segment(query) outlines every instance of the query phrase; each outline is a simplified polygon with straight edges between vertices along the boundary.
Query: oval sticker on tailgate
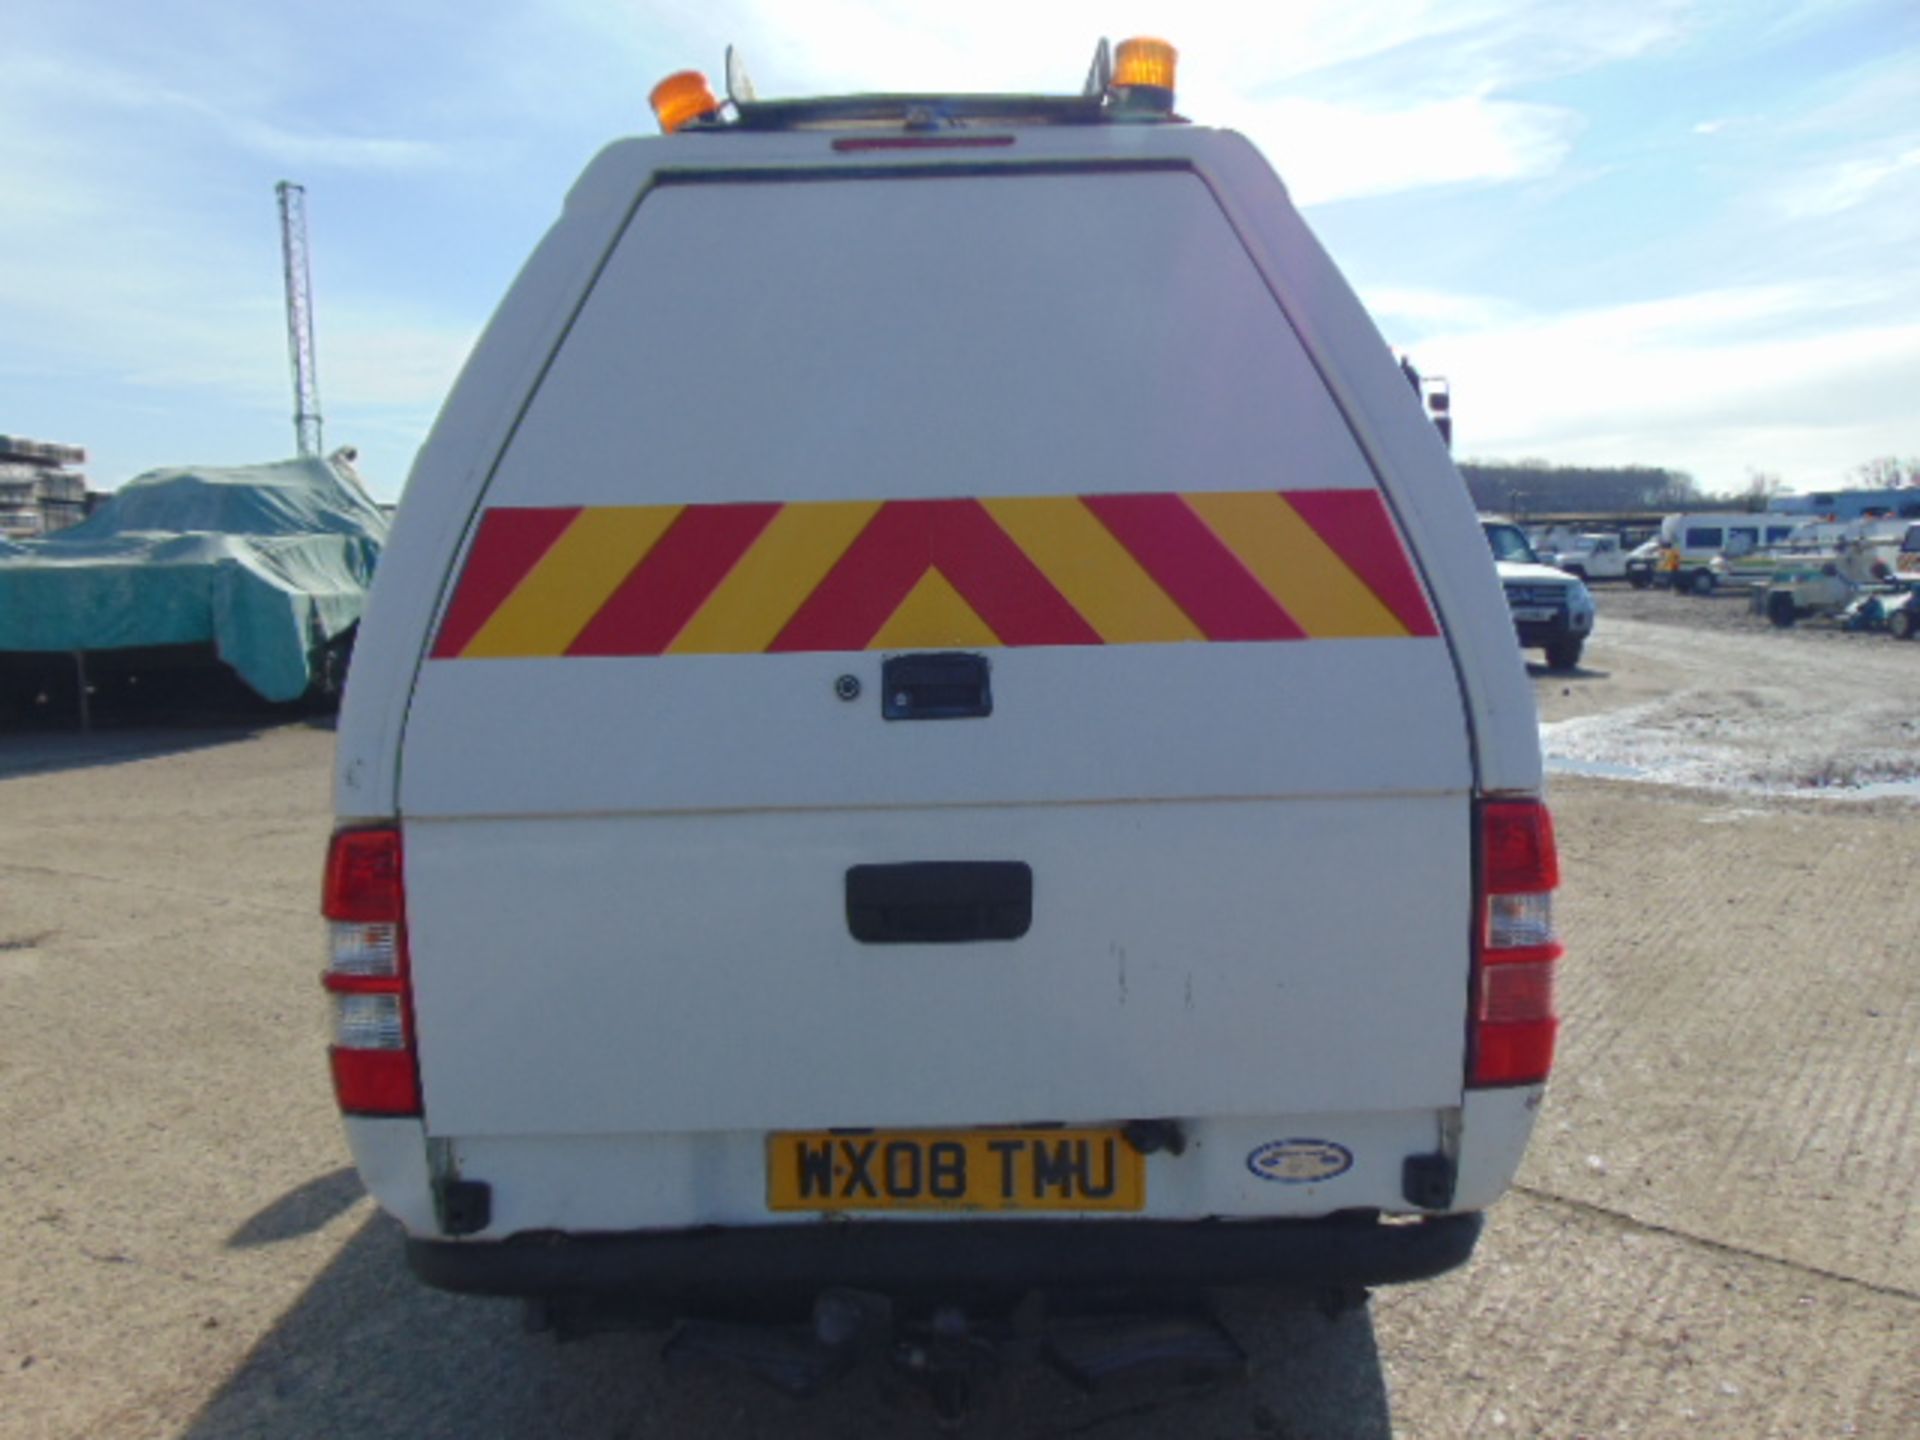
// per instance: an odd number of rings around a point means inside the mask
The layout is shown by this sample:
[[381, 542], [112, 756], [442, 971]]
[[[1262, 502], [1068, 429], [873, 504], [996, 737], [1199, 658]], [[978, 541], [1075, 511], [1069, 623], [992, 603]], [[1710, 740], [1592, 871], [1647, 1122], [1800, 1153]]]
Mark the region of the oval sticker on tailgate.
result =
[[1353, 1153], [1343, 1146], [1327, 1140], [1307, 1138], [1291, 1138], [1266, 1143], [1252, 1151], [1246, 1159], [1249, 1170], [1262, 1179], [1286, 1183], [1307, 1183], [1331, 1179], [1346, 1172], [1353, 1163]]

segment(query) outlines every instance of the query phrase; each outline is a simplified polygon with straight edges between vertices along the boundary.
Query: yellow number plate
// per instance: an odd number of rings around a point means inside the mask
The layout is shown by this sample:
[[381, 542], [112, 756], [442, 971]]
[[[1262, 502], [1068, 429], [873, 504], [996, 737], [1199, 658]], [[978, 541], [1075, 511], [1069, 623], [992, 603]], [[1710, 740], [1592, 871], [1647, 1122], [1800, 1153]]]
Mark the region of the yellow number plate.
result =
[[953, 1210], [958, 1211], [1139, 1211], [1145, 1206], [1145, 1158], [1114, 1129], [991, 1129], [968, 1131], [790, 1132], [769, 1135], [767, 1143], [768, 1207], [775, 1211]]

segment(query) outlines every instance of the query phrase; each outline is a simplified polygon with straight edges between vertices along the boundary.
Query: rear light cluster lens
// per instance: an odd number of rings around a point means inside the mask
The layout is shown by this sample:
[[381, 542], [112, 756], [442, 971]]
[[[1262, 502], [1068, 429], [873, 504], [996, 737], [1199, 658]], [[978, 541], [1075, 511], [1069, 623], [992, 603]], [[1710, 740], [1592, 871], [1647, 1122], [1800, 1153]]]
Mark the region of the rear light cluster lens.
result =
[[346, 993], [334, 995], [333, 1044], [342, 1049], [396, 1051], [405, 1049], [405, 1024], [399, 995]]
[[332, 1042], [329, 1053], [337, 1100], [343, 1112], [379, 1115], [419, 1115], [421, 1108], [407, 954], [401, 839], [397, 827], [342, 830], [334, 835], [328, 854], [322, 908], [329, 922], [329, 957], [323, 983], [332, 1001]]
[[365, 977], [397, 977], [399, 973], [399, 927], [394, 924], [333, 921], [329, 927], [330, 948], [329, 973]]
[[1547, 961], [1495, 966], [1483, 973], [1480, 998], [1480, 1018], [1491, 1025], [1514, 1025], [1536, 1022], [1544, 1018], [1551, 1021], [1554, 1013], [1554, 966]]
[[1480, 892], [1478, 896], [1469, 1084], [1477, 1088], [1542, 1082], [1551, 1069], [1558, 1023], [1554, 994], [1557, 963], [1563, 951], [1553, 924], [1552, 895], [1560, 880], [1551, 816], [1542, 801], [1485, 802], [1480, 809]]
[[1551, 892], [1489, 895], [1486, 946], [1489, 951], [1507, 951], [1555, 944]]

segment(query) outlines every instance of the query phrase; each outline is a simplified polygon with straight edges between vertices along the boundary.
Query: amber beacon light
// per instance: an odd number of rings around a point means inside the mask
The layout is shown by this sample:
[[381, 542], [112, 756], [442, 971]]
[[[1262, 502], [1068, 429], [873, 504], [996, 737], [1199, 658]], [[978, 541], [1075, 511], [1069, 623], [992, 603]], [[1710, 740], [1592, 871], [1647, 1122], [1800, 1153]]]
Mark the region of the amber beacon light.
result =
[[1164, 40], [1140, 37], [1121, 41], [1115, 51], [1113, 83], [1116, 88], [1144, 86], [1171, 91], [1175, 88], [1177, 52], [1174, 46]]
[[658, 83], [650, 93], [650, 103], [663, 134], [673, 134], [689, 122], [714, 114], [719, 108], [719, 103], [704, 75], [697, 71], [682, 71], [669, 76]]

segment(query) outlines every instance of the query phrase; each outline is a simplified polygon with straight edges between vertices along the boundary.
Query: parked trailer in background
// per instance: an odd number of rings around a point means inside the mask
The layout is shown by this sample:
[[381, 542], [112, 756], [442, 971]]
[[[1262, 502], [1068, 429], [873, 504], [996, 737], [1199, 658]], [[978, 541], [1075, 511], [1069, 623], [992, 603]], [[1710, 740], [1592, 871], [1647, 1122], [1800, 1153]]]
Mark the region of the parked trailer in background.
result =
[[71, 669], [84, 656], [93, 678], [129, 682], [158, 671], [224, 666], [261, 699], [335, 701], [388, 525], [344, 450], [329, 456], [238, 467], [197, 467], [151, 471], [128, 482], [86, 521], [37, 540], [0, 543], [0, 705], [32, 706], [51, 684], [49, 673], [67, 674], [83, 704], [90, 682]]

